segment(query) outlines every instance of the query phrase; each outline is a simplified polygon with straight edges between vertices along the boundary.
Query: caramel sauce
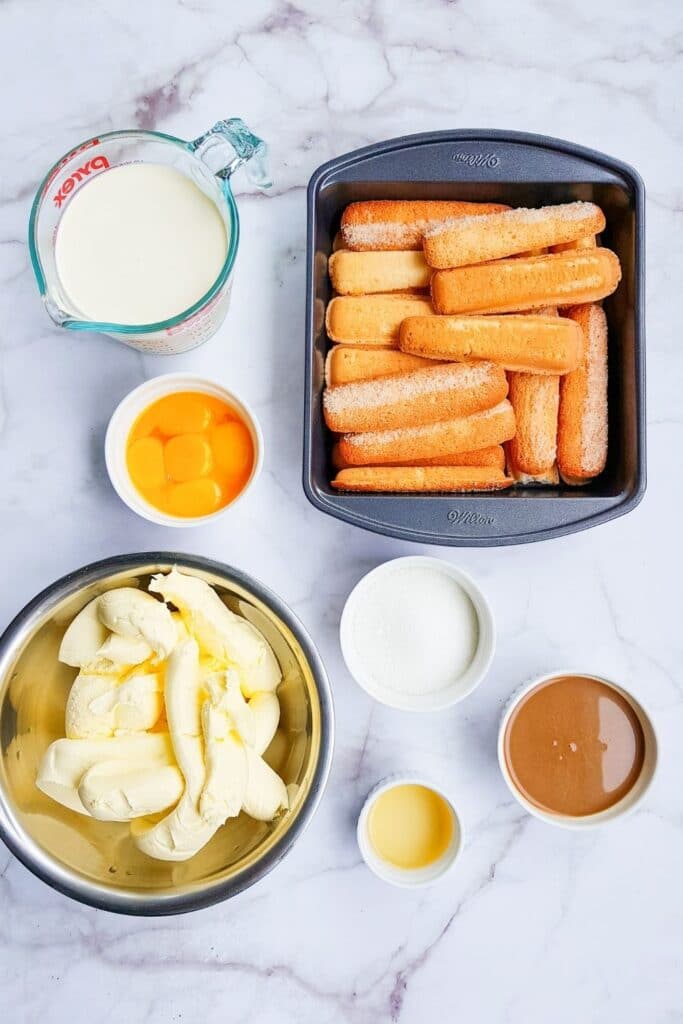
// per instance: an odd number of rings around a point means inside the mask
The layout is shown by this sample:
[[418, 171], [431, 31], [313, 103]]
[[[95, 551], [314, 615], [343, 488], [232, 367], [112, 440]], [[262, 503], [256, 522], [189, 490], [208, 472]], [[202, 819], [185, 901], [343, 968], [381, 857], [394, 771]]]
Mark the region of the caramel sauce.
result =
[[548, 813], [579, 817], [595, 814], [616, 804], [631, 790], [640, 775], [645, 756], [645, 740], [642, 725], [633, 707], [621, 693], [607, 683], [588, 677], [556, 677], [540, 684], [522, 699], [508, 721], [504, 739], [505, 761], [513, 783], [530, 803]]

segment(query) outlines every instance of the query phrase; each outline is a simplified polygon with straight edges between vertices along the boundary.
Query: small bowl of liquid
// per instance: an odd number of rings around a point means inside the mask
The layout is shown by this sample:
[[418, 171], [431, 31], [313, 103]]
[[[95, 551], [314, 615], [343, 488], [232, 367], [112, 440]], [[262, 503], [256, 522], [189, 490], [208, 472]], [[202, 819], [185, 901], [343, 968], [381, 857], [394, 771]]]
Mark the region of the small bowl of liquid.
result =
[[657, 738], [651, 718], [639, 702], [620, 686], [601, 677], [574, 671], [551, 673], [532, 681], [515, 694], [504, 712], [499, 732], [498, 756], [501, 772], [514, 797], [528, 812], [548, 823], [570, 829], [591, 828], [612, 821], [635, 808], [642, 800], [654, 777], [657, 761]]
[[220, 384], [196, 375], [173, 373], [148, 380], [126, 396], [112, 414], [105, 440], [105, 459], [110, 479], [120, 498], [137, 514], [159, 525], [181, 527], [204, 524], [228, 510], [246, 493], [262, 468], [263, 440], [258, 422], [246, 403]]
[[365, 863], [380, 879], [400, 887], [414, 887], [432, 884], [451, 868], [462, 849], [463, 837], [461, 821], [451, 801], [441, 788], [417, 775], [393, 775], [377, 785], [368, 796], [359, 817], [357, 828], [358, 844]]

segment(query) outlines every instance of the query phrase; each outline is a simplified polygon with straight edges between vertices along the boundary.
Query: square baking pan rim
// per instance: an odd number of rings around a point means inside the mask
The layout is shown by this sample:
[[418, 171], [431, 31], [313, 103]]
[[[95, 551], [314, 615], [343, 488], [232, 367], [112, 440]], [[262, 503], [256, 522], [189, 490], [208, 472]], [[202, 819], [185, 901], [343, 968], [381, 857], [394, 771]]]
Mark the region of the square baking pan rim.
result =
[[[312, 175], [308, 186], [307, 283], [303, 465], [303, 488], [308, 499], [317, 509], [342, 521], [379, 534], [420, 543], [462, 547], [499, 546], [534, 542], [579, 532], [627, 514], [639, 504], [646, 490], [644, 267], [644, 183], [633, 167], [609, 156], [565, 140], [521, 132], [467, 129], [424, 133], [391, 139], [353, 151], [322, 164]], [[315, 261], [318, 205], [322, 183], [331, 176], [373, 158], [424, 146], [473, 144], [476, 143], [534, 147], [541, 153], [558, 153], [603, 169], [627, 181], [633, 197], [634, 240], [633, 293], [632, 313], [634, 334], [633, 359], [634, 408], [630, 411], [636, 447], [633, 481], [627, 492], [614, 495], [534, 493], [531, 488], [488, 496], [480, 493], [417, 495], [324, 493], [314, 475], [312, 461], [314, 439], [313, 401], [320, 402], [320, 393], [314, 388], [316, 273]], [[508, 503], [525, 502], [532, 522], [539, 502], [560, 503], [562, 515], [556, 524], [489, 534], [480, 532], [512, 508]], [[421, 508], [412, 502], [430, 502], [430, 508], [444, 510], [443, 529], [418, 524], [388, 523], [376, 518], [384, 504], [398, 502], [402, 508]], [[510, 181], [533, 184], [533, 178], [510, 176]], [[474, 175], [462, 184], [480, 184], [486, 179]], [[473, 532], [451, 533], [452, 523]], [[393, 182], [401, 181], [400, 164]], [[451, 188], [454, 182], [443, 177], [443, 182]], [[539, 179], [539, 184], [552, 184], [552, 180]]]

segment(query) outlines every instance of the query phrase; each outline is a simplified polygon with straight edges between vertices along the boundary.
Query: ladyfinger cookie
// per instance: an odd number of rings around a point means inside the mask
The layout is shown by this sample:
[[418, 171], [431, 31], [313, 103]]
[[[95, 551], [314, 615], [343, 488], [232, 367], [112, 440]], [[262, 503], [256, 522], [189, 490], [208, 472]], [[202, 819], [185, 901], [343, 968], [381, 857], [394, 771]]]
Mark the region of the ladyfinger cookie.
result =
[[565, 313], [580, 326], [585, 338], [584, 353], [579, 367], [560, 381], [558, 437], [558, 464], [562, 478], [567, 484], [583, 485], [602, 472], [606, 464], [608, 439], [607, 358], [608, 337], [605, 313], [599, 305], [588, 304], [574, 307]]
[[[438, 457], [425, 459], [417, 459], [410, 462], [398, 462], [393, 465], [432, 466], [463, 466], [489, 467], [504, 470], [506, 465], [506, 458], [504, 449], [502, 445], [493, 445], [482, 449], [451, 454], [445, 454]], [[349, 468], [352, 464], [342, 458], [339, 448], [339, 443], [334, 443], [332, 450], [331, 458], [333, 469], [338, 470]]]
[[332, 254], [329, 259], [329, 274], [335, 291], [342, 295], [356, 295], [410, 290], [428, 288], [432, 271], [425, 261], [423, 253], [416, 251], [391, 251], [357, 252], [344, 249]]
[[451, 316], [409, 317], [401, 324], [399, 342], [402, 351], [415, 355], [442, 360], [464, 361], [481, 359], [494, 361], [507, 369], [530, 373], [564, 374], [579, 366], [583, 348], [583, 335], [577, 324], [568, 318], [528, 314], [504, 316]]
[[343, 296], [333, 298], [328, 305], [326, 313], [326, 327], [328, 335], [333, 341], [349, 344], [397, 346], [399, 326], [407, 316], [428, 315], [433, 312], [430, 300], [426, 297], [394, 293], [357, 296]]
[[541, 474], [525, 474], [509, 468], [508, 472], [516, 486], [555, 486], [559, 484], [560, 480], [559, 472], [556, 464]]
[[605, 216], [596, 204], [585, 202], [574, 202], [566, 204], [530, 209], [521, 208], [475, 217], [464, 217], [435, 226], [427, 231], [424, 238], [424, 253], [428, 264], [435, 268], [458, 267], [495, 260], [539, 248], [572, 241], [584, 236], [600, 232], [605, 226]]
[[377, 347], [366, 348], [361, 346], [334, 345], [327, 354], [325, 368], [325, 384], [330, 387], [360, 380], [367, 380], [405, 372], [436, 364], [431, 360], [401, 352], [396, 349]]
[[502, 313], [551, 305], [565, 306], [599, 300], [615, 291], [621, 278], [621, 270], [618, 258], [610, 249], [597, 248], [547, 254], [543, 256], [507, 259], [485, 264], [435, 271], [431, 281], [432, 300], [437, 313], [448, 314]]
[[508, 386], [504, 370], [494, 363], [482, 361], [475, 363], [454, 363], [429, 367], [368, 381], [358, 381], [326, 389], [323, 395], [323, 410], [327, 428], [339, 433], [373, 431], [423, 425], [446, 419], [452, 419], [495, 406], [507, 396]]
[[509, 488], [513, 481], [502, 470], [489, 467], [418, 467], [412, 466], [394, 467], [381, 466], [377, 467], [357, 467], [341, 470], [332, 482], [332, 486], [339, 490], [363, 492], [412, 492], [416, 493], [441, 492], [490, 491]]
[[339, 441], [339, 451], [342, 458], [351, 465], [391, 465], [397, 463], [412, 463], [417, 460], [430, 459], [499, 444], [513, 437], [515, 432], [514, 412], [509, 402], [505, 399], [495, 407], [463, 417], [423, 426], [395, 428], [391, 430], [342, 435]]
[[556, 376], [512, 372], [508, 375], [509, 385], [509, 399], [515, 412], [516, 434], [506, 445], [509, 473], [521, 482], [548, 482], [549, 475], [557, 482], [556, 464], [560, 378]]
[[572, 241], [555, 245], [550, 250], [555, 253], [560, 252], [571, 251], [579, 249], [595, 249], [598, 243], [596, 235], [589, 235]]
[[421, 250], [423, 236], [426, 230], [444, 220], [464, 216], [481, 215], [508, 209], [506, 205], [491, 203], [474, 203], [462, 201], [416, 200], [374, 200], [349, 204], [343, 213], [340, 229], [346, 248], [357, 251], [406, 250]]

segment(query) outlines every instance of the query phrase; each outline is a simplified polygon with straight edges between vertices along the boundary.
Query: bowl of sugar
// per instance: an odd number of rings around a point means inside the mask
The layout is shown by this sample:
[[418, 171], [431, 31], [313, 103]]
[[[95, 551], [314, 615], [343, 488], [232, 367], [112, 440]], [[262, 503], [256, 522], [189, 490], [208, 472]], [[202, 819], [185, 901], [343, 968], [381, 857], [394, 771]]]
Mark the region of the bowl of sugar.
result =
[[363, 577], [349, 595], [341, 618], [340, 641], [346, 666], [357, 683], [373, 698], [390, 707], [411, 711], [436, 711], [457, 703], [472, 693], [487, 674], [495, 649], [495, 629], [491, 608], [477, 584], [461, 570], [444, 560], [420, 556], [408, 556], [383, 563]]

